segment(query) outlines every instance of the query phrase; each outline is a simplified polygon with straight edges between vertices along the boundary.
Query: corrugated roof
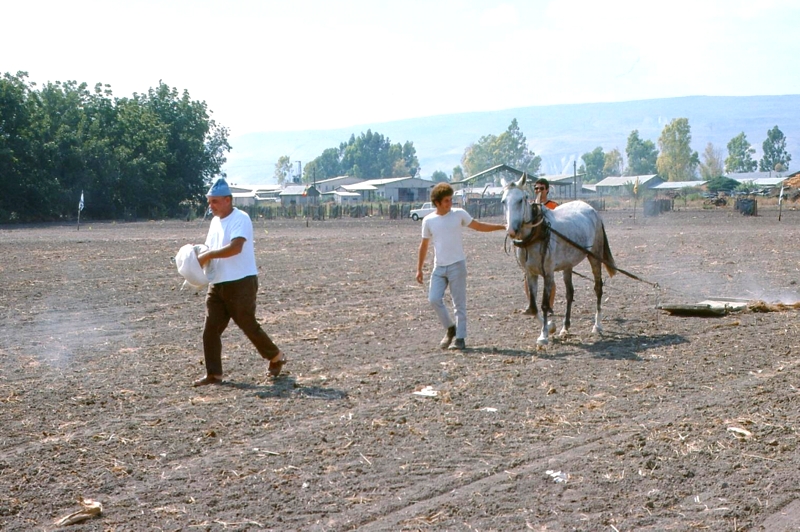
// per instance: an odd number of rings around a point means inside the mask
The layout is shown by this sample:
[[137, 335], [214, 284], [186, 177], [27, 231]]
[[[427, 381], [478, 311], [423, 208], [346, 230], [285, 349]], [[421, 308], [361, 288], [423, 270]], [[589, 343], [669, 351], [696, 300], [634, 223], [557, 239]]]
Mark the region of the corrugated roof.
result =
[[689, 187], [699, 187], [705, 184], [708, 181], [682, 181], [680, 182], [663, 182], [651, 188], [656, 189], [679, 189]]
[[306, 185], [292, 185], [288, 186], [280, 192], [280, 196], [287, 195], [303, 195], [306, 190]]
[[412, 179], [411, 175], [406, 177], [387, 178], [379, 179], [374, 179], [366, 180], [364, 183], [370, 184], [374, 186], [380, 186], [396, 182]]
[[597, 187], [606, 186], [621, 186], [635, 183], [638, 176], [640, 186], [643, 185], [657, 176], [657, 174], [650, 174], [652, 175], [628, 176], [609, 176], [594, 185]]
[[727, 176], [741, 183], [752, 183], [757, 186], [776, 186], [783, 182], [786, 179], [782, 177], [771, 177], [749, 178], [741, 178], [737, 177], [741, 174], [732, 174], [731, 176]]
[[378, 189], [375, 186], [365, 182], [358, 183], [347, 185], [343, 185], [340, 187], [348, 191], [373, 191]]
[[[352, 176], [342, 175], [344, 176], [339, 176], [330, 178], [323, 180], [316, 181], [316, 185], [323, 184], [324, 184], [343, 179], [352, 178], [350, 177]], [[353, 179], [357, 179], [362, 180], [359, 178], [352, 177]]]

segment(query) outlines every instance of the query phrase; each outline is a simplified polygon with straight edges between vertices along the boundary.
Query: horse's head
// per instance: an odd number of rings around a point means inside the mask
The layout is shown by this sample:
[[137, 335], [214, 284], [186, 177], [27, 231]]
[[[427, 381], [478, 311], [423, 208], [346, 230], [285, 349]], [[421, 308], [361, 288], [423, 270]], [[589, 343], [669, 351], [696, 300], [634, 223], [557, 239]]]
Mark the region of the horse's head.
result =
[[524, 174], [518, 181], [505, 184], [502, 200], [506, 225], [507, 235], [513, 239], [520, 239], [523, 228], [523, 224], [531, 222], [528, 194], [523, 187], [526, 180], [526, 175]]

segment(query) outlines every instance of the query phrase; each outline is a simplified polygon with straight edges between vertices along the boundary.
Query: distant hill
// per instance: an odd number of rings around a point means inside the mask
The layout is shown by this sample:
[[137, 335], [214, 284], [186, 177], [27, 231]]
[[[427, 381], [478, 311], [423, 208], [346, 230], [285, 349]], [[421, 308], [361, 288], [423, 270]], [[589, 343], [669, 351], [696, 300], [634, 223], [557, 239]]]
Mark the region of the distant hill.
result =
[[334, 130], [254, 133], [231, 138], [232, 151], [224, 169], [231, 182], [238, 184], [272, 183], [275, 162], [281, 155], [289, 155], [296, 166], [298, 160], [303, 165], [320, 155], [325, 148], [335, 147], [367, 129], [379, 132], [395, 143], [413, 142], [420, 160], [422, 177], [429, 177], [436, 169], [451, 174], [469, 144], [488, 134], [498, 135], [507, 129], [512, 119], [516, 118], [533, 151], [542, 157], [542, 170], [549, 174], [572, 172], [572, 160], [581, 164], [581, 155], [599, 146], [605, 151], [618, 148], [624, 157], [629, 132], [637, 128], [641, 138], [656, 143], [665, 125], [675, 118], [688, 118], [691, 128], [693, 148], [701, 155], [709, 141], [727, 157], [727, 142], [743, 131], [756, 151], [755, 159], [760, 160], [767, 131], [777, 125], [787, 138], [787, 150], [792, 156], [790, 170], [800, 169], [800, 95], [738, 97], [697, 96], [622, 102], [528, 107], [498, 111], [455, 114], [362, 125]]

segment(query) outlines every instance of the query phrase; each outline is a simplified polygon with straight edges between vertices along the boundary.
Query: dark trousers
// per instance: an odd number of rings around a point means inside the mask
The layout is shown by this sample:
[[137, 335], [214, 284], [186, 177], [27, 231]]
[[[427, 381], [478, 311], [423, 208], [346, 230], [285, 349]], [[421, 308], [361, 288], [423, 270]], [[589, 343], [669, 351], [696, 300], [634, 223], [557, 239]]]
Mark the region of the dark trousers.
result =
[[207, 375], [223, 375], [221, 357], [222, 347], [221, 336], [232, 319], [254, 345], [263, 358], [271, 359], [278, 355], [279, 350], [257, 321], [255, 315], [258, 284], [257, 276], [250, 276], [239, 280], [210, 285], [206, 297], [206, 313], [203, 336], [204, 355]]

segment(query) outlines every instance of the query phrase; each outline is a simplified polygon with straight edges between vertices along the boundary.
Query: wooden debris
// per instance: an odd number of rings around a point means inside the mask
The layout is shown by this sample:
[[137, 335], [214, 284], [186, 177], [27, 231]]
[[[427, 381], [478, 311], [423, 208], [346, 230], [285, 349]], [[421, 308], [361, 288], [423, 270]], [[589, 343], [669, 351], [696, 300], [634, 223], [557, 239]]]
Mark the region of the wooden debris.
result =
[[80, 499], [79, 502], [83, 508], [83, 509], [68, 515], [55, 522], [56, 526], [63, 526], [75, 524], [100, 515], [102, 512], [102, 506], [100, 502], [89, 499]]

